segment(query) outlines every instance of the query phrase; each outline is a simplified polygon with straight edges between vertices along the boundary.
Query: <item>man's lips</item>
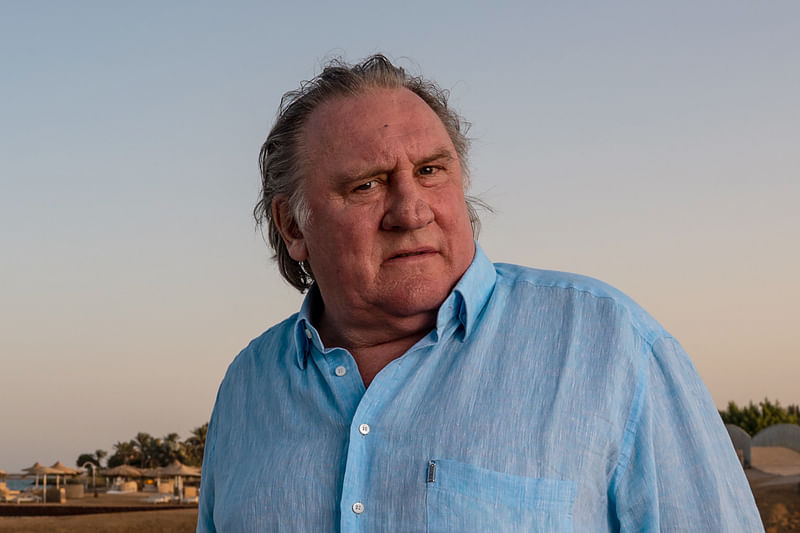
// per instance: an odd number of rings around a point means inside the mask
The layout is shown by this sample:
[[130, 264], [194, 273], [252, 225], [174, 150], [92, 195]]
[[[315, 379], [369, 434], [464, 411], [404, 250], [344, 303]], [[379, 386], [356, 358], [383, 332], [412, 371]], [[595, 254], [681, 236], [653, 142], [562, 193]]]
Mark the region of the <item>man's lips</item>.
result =
[[436, 253], [436, 250], [432, 248], [417, 248], [419, 249], [407, 250], [403, 250], [396, 253], [389, 257], [388, 260], [402, 259], [406, 258], [419, 256]]

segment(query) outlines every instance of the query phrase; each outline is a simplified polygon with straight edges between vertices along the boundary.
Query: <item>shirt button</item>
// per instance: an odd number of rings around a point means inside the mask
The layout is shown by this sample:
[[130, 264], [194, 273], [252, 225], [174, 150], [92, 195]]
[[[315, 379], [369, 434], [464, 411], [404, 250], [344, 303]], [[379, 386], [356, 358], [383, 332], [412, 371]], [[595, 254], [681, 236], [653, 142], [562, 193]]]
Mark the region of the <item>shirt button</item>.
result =
[[364, 505], [360, 502], [356, 502], [352, 505], [352, 509], [355, 514], [360, 514], [364, 512]]
[[358, 429], [359, 429], [359, 432], [363, 435], [367, 435], [370, 431], [370, 426], [367, 424], [361, 424]]
[[311, 339], [312, 337], [311, 331], [307, 328], [305, 330], [305, 334], [308, 339]]
[[347, 371], [347, 369], [343, 366], [337, 366], [334, 371], [336, 376], [341, 377], [346, 375]]

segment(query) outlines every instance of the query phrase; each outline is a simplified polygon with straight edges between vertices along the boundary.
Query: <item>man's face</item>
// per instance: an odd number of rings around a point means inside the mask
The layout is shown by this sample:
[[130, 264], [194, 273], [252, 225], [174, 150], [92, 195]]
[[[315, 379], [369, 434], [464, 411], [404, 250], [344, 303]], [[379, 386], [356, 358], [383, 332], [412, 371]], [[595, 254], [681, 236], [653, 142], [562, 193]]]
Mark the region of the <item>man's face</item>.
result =
[[343, 97], [327, 102], [313, 112], [304, 128], [302, 165], [304, 193], [311, 213], [310, 220], [294, 239], [287, 239], [290, 255], [297, 261], [309, 261], [322, 294], [326, 313], [371, 313], [407, 317], [436, 310], [468, 267], [474, 255], [474, 241], [464, 196], [462, 172], [456, 151], [441, 120], [421, 98], [406, 89], [374, 89], [359, 95]]

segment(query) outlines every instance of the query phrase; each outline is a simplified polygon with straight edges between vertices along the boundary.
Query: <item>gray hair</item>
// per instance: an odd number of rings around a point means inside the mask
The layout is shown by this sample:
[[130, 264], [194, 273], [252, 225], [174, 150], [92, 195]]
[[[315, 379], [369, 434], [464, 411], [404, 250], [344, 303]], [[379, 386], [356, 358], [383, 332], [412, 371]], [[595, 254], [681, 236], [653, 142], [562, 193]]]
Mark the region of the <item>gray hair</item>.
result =
[[[419, 96], [440, 118], [454, 146], [461, 165], [465, 189], [470, 185], [467, 161], [469, 141], [465, 134], [470, 125], [446, 104], [450, 93], [430, 81], [408, 75], [403, 68], [395, 66], [383, 54], [375, 54], [352, 66], [339, 59], [331, 60], [319, 75], [309, 81], [302, 82], [299, 89], [288, 92], [282, 97], [277, 118], [260, 151], [259, 162], [262, 180], [262, 191], [253, 213], [259, 228], [267, 222], [269, 243], [273, 250], [282, 276], [302, 293], [314, 283], [314, 275], [307, 261], [298, 262], [291, 258], [273, 216], [272, 205], [277, 198], [286, 198], [292, 220], [286, 222], [302, 229], [311, 216], [301, 185], [302, 173], [300, 166], [303, 128], [313, 111], [322, 104], [337, 97], [358, 95], [371, 88], [407, 89]], [[480, 200], [467, 196], [466, 204], [474, 235], [478, 234], [480, 223], [476, 207], [485, 205]]]

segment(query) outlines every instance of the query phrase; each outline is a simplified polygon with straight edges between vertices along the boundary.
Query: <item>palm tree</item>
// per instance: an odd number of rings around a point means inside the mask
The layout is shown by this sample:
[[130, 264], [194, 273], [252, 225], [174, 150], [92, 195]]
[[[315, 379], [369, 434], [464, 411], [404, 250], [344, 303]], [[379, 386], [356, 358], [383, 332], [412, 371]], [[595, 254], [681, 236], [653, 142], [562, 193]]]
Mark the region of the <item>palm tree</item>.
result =
[[129, 464], [136, 461], [139, 457], [139, 453], [133, 440], [125, 442], [118, 442], [114, 445], [115, 453], [108, 459], [107, 466], [110, 468], [123, 464]]
[[200, 466], [202, 462], [208, 427], [208, 422], [190, 431], [192, 435], [184, 441], [185, 455], [186, 458], [184, 462], [188, 465], [195, 466]]
[[98, 467], [102, 467], [102, 461], [108, 454], [109, 453], [104, 450], [100, 449], [97, 449], [94, 455], [96, 459], [96, 463]]
[[180, 441], [178, 433], [171, 433], [163, 437], [161, 449], [161, 460], [162, 466], [166, 466], [177, 460], [181, 460], [184, 454], [183, 445]]
[[140, 431], [132, 441], [140, 456], [140, 467], [144, 468], [148, 468], [148, 462], [151, 467], [157, 447], [152, 436], [148, 433]]
[[77, 466], [81, 467], [88, 462], [93, 464], [97, 467], [102, 468], [102, 464], [101, 463], [102, 459], [108, 455], [106, 451], [99, 449], [93, 454], [80, 454], [76, 462]]

